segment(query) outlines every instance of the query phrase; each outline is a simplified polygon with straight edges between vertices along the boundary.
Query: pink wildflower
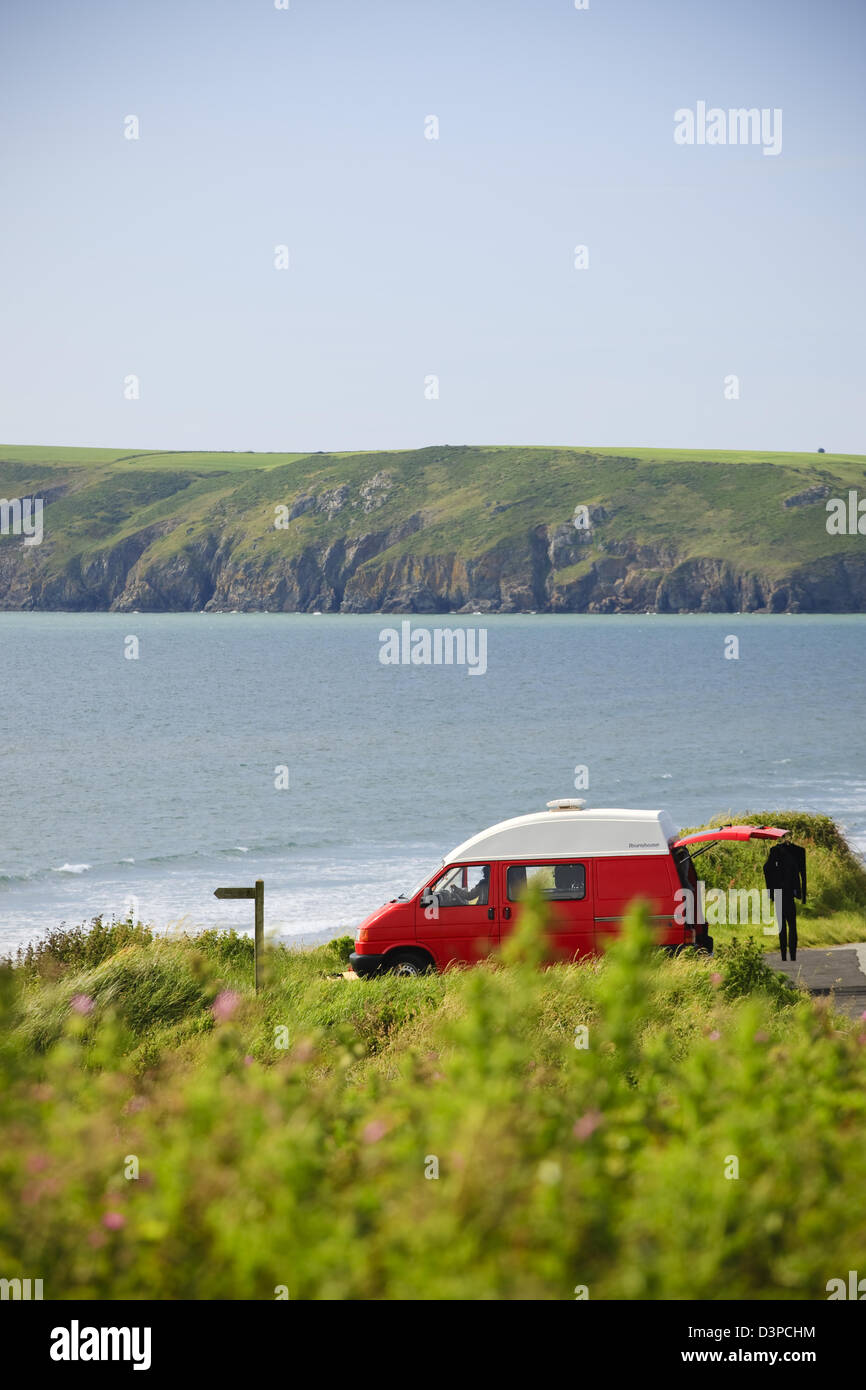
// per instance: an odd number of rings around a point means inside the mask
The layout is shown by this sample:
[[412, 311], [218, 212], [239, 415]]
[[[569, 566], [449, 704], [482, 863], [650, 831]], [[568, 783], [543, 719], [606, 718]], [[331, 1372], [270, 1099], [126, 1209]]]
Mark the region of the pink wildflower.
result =
[[217, 995], [212, 1005], [212, 1012], [215, 1019], [219, 1022], [225, 1022], [231, 1019], [241, 1001], [238, 993], [226, 989]]
[[573, 1135], [582, 1141], [590, 1137], [593, 1132], [603, 1123], [603, 1115], [597, 1110], [592, 1110], [587, 1112], [577, 1120], [573, 1127]]

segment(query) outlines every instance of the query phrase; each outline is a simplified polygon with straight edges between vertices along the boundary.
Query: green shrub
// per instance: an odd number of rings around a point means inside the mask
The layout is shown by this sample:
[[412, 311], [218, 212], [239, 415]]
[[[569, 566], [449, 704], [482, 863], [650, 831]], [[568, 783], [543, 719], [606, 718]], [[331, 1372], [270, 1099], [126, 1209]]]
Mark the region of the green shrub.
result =
[[99, 915], [88, 924], [84, 923], [71, 927], [62, 926], [48, 931], [44, 937], [17, 952], [14, 958], [6, 957], [6, 962], [14, 965], [31, 977], [55, 977], [70, 969], [78, 970], [97, 965], [127, 946], [146, 945], [154, 939], [150, 928], [129, 918], [119, 921], [113, 918], [106, 921]]
[[336, 957], [339, 963], [344, 966], [348, 966], [350, 956], [354, 951], [355, 945], [354, 938], [348, 935], [344, 935], [333, 939], [329, 944], [329, 949]]
[[797, 997], [784, 977], [767, 965], [764, 951], [754, 938], [741, 942], [735, 935], [730, 942], [721, 945], [716, 953], [719, 960], [724, 966], [723, 989], [728, 998], [744, 997], [760, 989], [783, 1004], [795, 1002]]
[[254, 939], [251, 935], [239, 933], [234, 929], [208, 929], [184, 937], [194, 948], [218, 964], [252, 969], [255, 953]]

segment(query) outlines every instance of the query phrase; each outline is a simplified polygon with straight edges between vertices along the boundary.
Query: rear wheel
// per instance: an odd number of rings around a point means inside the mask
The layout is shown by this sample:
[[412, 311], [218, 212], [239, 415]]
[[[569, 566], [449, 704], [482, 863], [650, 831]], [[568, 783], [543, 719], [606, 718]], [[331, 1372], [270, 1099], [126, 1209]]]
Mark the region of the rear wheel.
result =
[[415, 977], [420, 976], [434, 968], [429, 956], [422, 952], [409, 950], [398, 950], [387, 954], [386, 960], [386, 972], [405, 977]]

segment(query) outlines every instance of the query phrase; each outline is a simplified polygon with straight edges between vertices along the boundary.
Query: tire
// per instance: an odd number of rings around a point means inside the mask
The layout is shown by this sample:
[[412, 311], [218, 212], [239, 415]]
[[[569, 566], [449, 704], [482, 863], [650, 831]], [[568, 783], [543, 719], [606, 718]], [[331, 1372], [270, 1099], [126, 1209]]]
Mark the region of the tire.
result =
[[418, 977], [433, 969], [433, 964], [430, 958], [423, 952], [404, 949], [387, 953], [385, 969], [387, 973], [408, 978]]

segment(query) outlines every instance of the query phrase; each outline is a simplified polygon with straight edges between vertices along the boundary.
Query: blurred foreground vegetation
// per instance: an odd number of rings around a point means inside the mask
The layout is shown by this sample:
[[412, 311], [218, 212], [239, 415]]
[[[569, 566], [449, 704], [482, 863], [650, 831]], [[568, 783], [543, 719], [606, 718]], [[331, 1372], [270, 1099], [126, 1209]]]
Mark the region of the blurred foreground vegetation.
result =
[[130, 922], [58, 933], [0, 976], [0, 1276], [43, 1278], [46, 1298], [275, 1298], [283, 1288], [292, 1299], [572, 1299], [584, 1285], [591, 1299], [826, 1298], [825, 1283], [863, 1265], [866, 1242], [866, 1022], [851, 1022], [786, 985], [768, 967], [758, 941], [732, 941], [712, 959], [688, 953], [672, 960], [655, 952], [640, 908], [604, 960], [539, 970], [544, 928], [534, 904], [503, 959], [437, 976], [353, 982], [342, 977], [348, 941], [304, 952], [270, 950], [265, 993], [252, 995], [252, 942], [229, 931], [166, 939]]

